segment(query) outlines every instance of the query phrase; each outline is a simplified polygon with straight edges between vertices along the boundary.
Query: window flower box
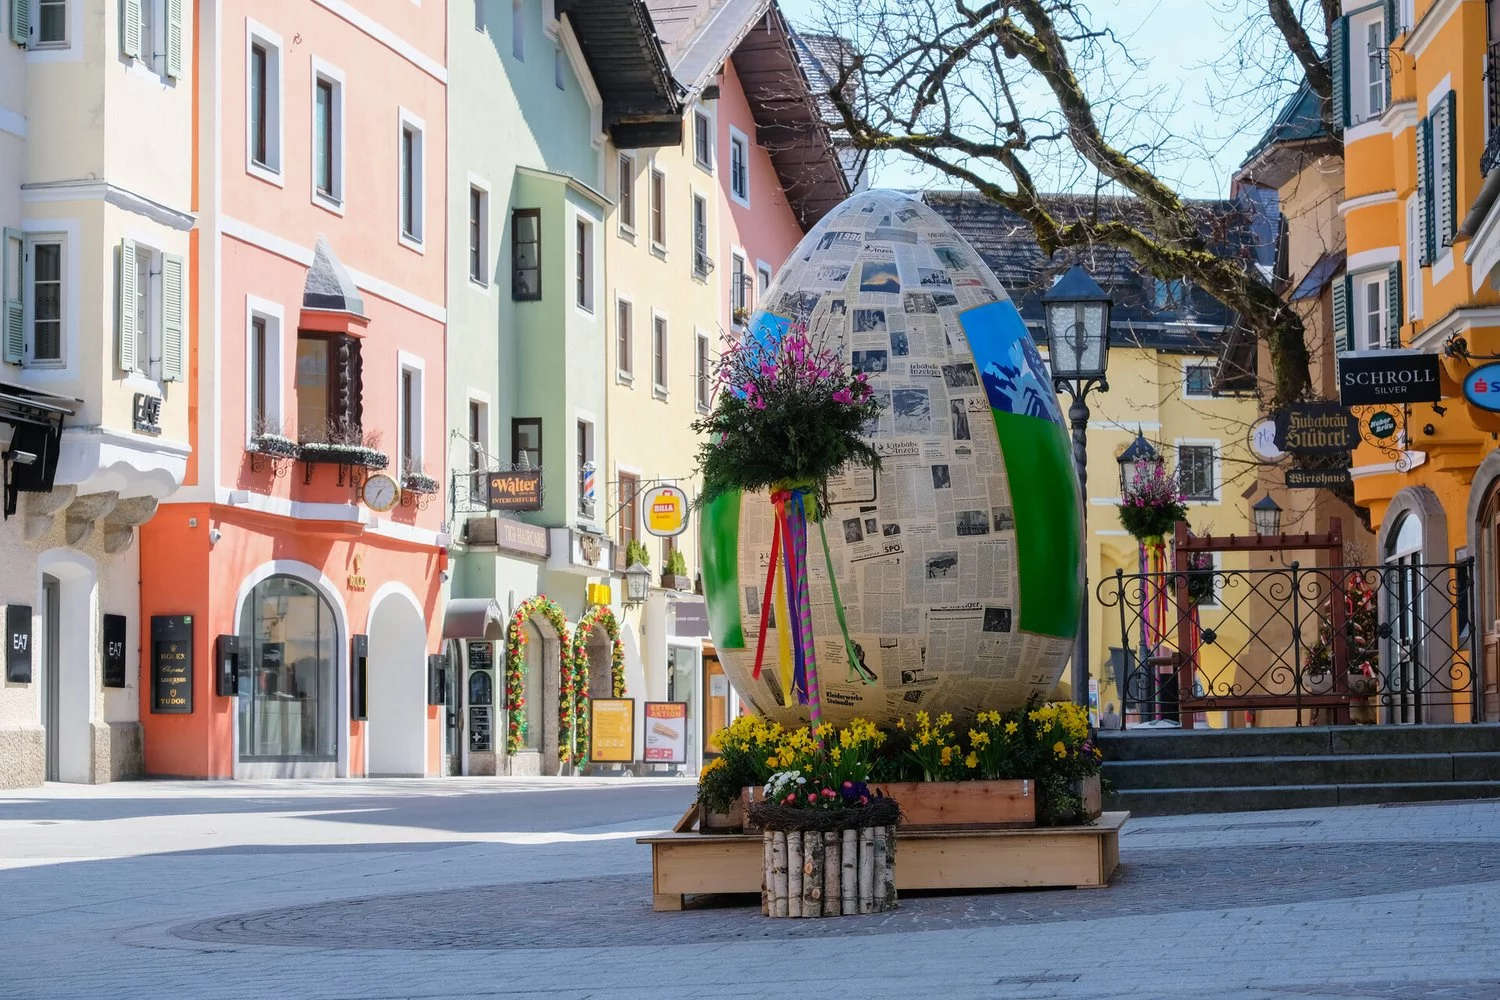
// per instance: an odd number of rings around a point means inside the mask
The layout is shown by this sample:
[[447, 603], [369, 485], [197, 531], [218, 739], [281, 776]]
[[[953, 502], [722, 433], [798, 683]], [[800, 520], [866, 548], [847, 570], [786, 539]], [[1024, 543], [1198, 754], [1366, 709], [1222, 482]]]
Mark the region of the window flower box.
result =
[[253, 437], [247, 449], [250, 453], [273, 459], [281, 459], [296, 458], [299, 453], [299, 446], [297, 442], [282, 435], [271, 433], [263, 433]]
[[408, 472], [402, 479], [401, 485], [404, 492], [420, 495], [429, 495], [436, 494], [439, 490], [440, 486], [437, 480], [432, 477], [420, 472]]
[[389, 463], [389, 457], [378, 450], [367, 446], [324, 442], [305, 442], [299, 445], [298, 458], [307, 464], [333, 464], [346, 465], [378, 470], [386, 468]]

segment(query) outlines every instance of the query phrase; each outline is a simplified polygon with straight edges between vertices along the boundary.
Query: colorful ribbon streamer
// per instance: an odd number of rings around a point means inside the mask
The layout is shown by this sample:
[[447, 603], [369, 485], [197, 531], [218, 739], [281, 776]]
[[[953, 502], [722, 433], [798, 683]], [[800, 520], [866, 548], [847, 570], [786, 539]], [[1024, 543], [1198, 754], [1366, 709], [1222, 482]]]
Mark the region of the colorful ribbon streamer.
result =
[[797, 573], [789, 576], [797, 595], [797, 609], [800, 626], [799, 633], [803, 653], [800, 674], [799, 698], [809, 706], [810, 724], [815, 731], [821, 723], [821, 699], [815, 649], [807, 567], [807, 530], [806, 491], [800, 487], [792, 491], [787, 519], [791, 529], [790, 538]]
[[848, 679], [861, 681], [866, 684], [873, 683], [876, 679], [874, 673], [862, 662], [848, 629], [845, 612], [839, 592], [826, 534], [824, 520], [820, 517], [817, 521], [837, 620], [842, 634], [849, 665]]
[[773, 592], [777, 587], [776, 567], [780, 545], [781, 522], [779, 517], [773, 521], [773, 536], [769, 560], [767, 581], [763, 592], [760, 623], [760, 631], [757, 641], [755, 664], [752, 677], [758, 680], [761, 674], [766, 636], [769, 628], [769, 616]]

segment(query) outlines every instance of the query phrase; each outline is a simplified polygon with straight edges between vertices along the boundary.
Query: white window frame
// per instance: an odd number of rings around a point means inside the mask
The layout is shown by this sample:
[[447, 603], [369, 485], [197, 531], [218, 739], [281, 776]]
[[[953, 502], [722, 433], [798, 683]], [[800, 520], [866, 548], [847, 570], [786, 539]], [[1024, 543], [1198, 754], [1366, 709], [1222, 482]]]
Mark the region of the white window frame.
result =
[[[600, 507], [606, 505], [608, 491], [604, 484], [598, 457], [598, 422], [595, 416], [588, 411], [578, 410], [575, 415], [575, 429], [573, 445], [575, 452], [575, 508], [577, 516], [587, 523], [599, 522]], [[586, 511], [583, 505], [582, 474], [585, 463], [593, 466], [595, 481], [595, 496], [592, 509]], [[587, 454], [578, 451], [578, 431], [587, 428], [584, 437], [588, 447]]]
[[[398, 483], [409, 472], [425, 471], [425, 458], [423, 444], [425, 437], [425, 361], [421, 357], [399, 350], [395, 397], [397, 402], [396, 427], [397, 444], [394, 457], [398, 465]], [[402, 410], [404, 391], [404, 375], [411, 372], [412, 396], [410, 403], [412, 413], [413, 437], [409, 448], [405, 433], [405, 422]], [[403, 467], [400, 462], [408, 450], [410, 451], [412, 468]]]
[[[715, 173], [715, 149], [717, 133], [715, 110], [702, 103], [692, 108], [689, 118], [690, 126], [688, 133], [689, 150], [688, 155], [692, 162], [700, 169], [711, 175]], [[697, 120], [701, 116], [707, 124], [707, 160], [700, 159], [698, 155], [697, 132]]]
[[[23, 313], [23, 326], [25, 338], [24, 367], [44, 369], [67, 369], [69, 360], [70, 288], [72, 284], [70, 270], [69, 234], [55, 231], [26, 231], [22, 237], [22, 266], [21, 270]], [[37, 360], [36, 355], [35, 320], [35, 263], [34, 252], [36, 244], [54, 244], [59, 245], [59, 277], [58, 358]]]
[[1420, 265], [1423, 237], [1421, 219], [1420, 190], [1407, 199], [1405, 215], [1407, 231], [1407, 259], [1404, 265], [1407, 286], [1405, 291], [1407, 318], [1412, 321], [1419, 321], [1422, 315], [1422, 269]]
[[[731, 200], [745, 208], [751, 207], [750, 167], [749, 163], [750, 145], [749, 138], [731, 122], [728, 127], [729, 137], [729, 153], [728, 186]], [[736, 191], [736, 178], [734, 169], [735, 151], [737, 145], [741, 150], [741, 162], [743, 166], [743, 191]]]
[[[1353, 302], [1350, 306], [1355, 354], [1368, 354], [1387, 349], [1389, 331], [1388, 322], [1389, 291], [1387, 287], [1388, 269], [1383, 268], [1356, 273], [1352, 277]], [[1378, 319], [1378, 342], [1371, 346], [1367, 337], [1369, 316], [1368, 305], [1368, 288], [1376, 287], [1377, 303], [1375, 314]]]
[[[1389, 95], [1385, 93], [1385, 76], [1383, 68], [1376, 79], [1370, 79], [1371, 50], [1369, 44], [1372, 34], [1378, 41], [1377, 53], [1382, 65], [1389, 57], [1386, 49], [1383, 5], [1377, 5], [1371, 9], [1352, 15], [1349, 19], [1347, 36], [1349, 40], [1349, 96], [1352, 125], [1379, 118], [1389, 101]], [[1370, 99], [1372, 87], [1379, 85], [1381, 95], [1380, 108], [1373, 108]]]
[[748, 312], [752, 307], [752, 299], [751, 288], [746, 288], [746, 281], [741, 281], [736, 289], [735, 270], [734, 263], [739, 262], [742, 278], [749, 279], [748, 284], [753, 287], [755, 280], [751, 274], [748, 255], [743, 248], [736, 246], [731, 248], [731, 259], [728, 278], [730, 289], [729, 301], [731, 325], [738, 329], [742, 324], [734, 322], [733, 315], [737, 296], [742, 296], [741, 303]]
[[709, 335], [700, 328], [695, 327], [694, 382], [694, 399], [696, 408], [699, 413], [708, 413], [712, 392], [712, 371], [711, 344]]
[[[617, 292], [615, 298], [614, 325], [614, 339], [616, 355], [616, 377], [618, 382], [628, 386], [633, 385], [635, 376], [634, 357], [634, 299]], [[620, 322], [622, 304], [629, 313], [629, 325], [623, 331]]]
[[[769, 263], [760, 259], [756, 259], [756, 274], [755, 303], [759, 302], [762, 296], [769, 288], [771, 284], [775, 279], [775, 271]], [[765, 279], [763, 284], [761, 280], [763, 275]]]
[[[136, 360], [127, 373], [141, 376], [151, 381], [160, 381], [163, 332], [162, 293], [163, 251], [140, 240], [134, 240], [137, 266], [145, 262], [148, 279], [144, 291], [146, 302], [145, 322], [143, 327], [138, 314], [136, 332]], [[139, 277], [136, 284], [138, 300], [142, 294]], [[145, 351], [145, 364], [141, 363], [141, 352]]]
[[[346, 92], [344, 71], [314, 55], [310, 57], [309, 118], [309, 134], [310, 198], [312, 203], [339, 216], [344, 215], [344, 164]], [[332, 143], [330, 148], [332, 191], [329, 196], [319, 190], [316, 163], [318, 139], [317, 130], [317, 84], [320, 79], [332, 85]]]
[[[492, 232], [490, 197], [491, 191], [489, 182], [470, 173], [467, 177], [470, 195], [467, 207], [470, 218], [466, 228], [465, 253], [470, 282], [477, 287], [486, 291], [492, 290], [495, 284], [491, 279], [495, 266], [491, 260]], [[471, 262], [467, 260], [472, 251], [469, 233], [472, 222], [472, 195], [476, 190], [480, 195], [479, 244], [480, 265], [480, 277], [475, 278]]]
[[[596, 220], [584, 212], [574, 212], [572, 231], [573, 238], [572, 257], [575, 292], [573, 299], [574, 307], [580, 312], [590, 316], [594, 315], [597, 301], [598, 275], [596, 242], [597, 236]], [[580, 260], [582, 264], [582, 274], [578, 273]]]
[[[283, 43], [280, 35], [247, 17], [246, 22], [245, 61], [246, 140], [245, 153], [245, 169], [248, 174], [279, 187], [283, 187], [283, 72], [282, 67]], [[252, 46], [257, 43], [265, 47], [267, 55], [266, 84], [266, 139], [268, 163], [261, 164], [254, 161], [254, 120], [250, 105], [252, 89], [251, 70]]]
[[[669, 235], [669, 188], [667, 171], [653, 160], [650, 168], [648, 186], [648, 214], [647, 227], [652, 251], [665, 260], [667, 255], [667, 250]], [[661, 218], [661, 239], [657, 240], [655, 222], [658, 211]], [[658, 195], [656, 181], [657, 176], [661, 178], [660, 191]]]
[[1415, 12], [1415, 0], [1401, 0], [1398, 4], [1397, 31], [1410, 31], [1416, 23]]
[[1208, 369], [1211, 374], [1214, 368], [1214, 364], [1188, 359], [1183, 362], [1182, 387], [1182, 395], [1184, 399], [1213, 399], [1212, 389], [1204, 394], [1190, 391], [1189, 372], [1195, 369]]
[[280, 303], [247, 293], [245, 304], [245, 439], [247, 447], [256, 437], [254, 405], [255, 385], [255, 367], [251, 360], [254, 355], [254, 322], [257, 318], [263, 320], [266, 328], [265, 387], [267, 418], [275, 422], [278, 433], [294, 439], [296, 435], [287, 433], [283, 402], [284, 310]]
[[521, 62], [525, 62], [525, 0], [513, 0], [512, 7], [512, 57]]
[[[666, 400], [669, 395], [670, 361], [670, 321], [666, 313], [653, 309], [651, 313], [651, 373], [653, 393], [657, 399]], [[658, 372], [657, 360], [658, 354], [657, 347], [658, 325], [661, 324], [662, 348], [660, 352], [661, 364]]]
[[[465, 423], [466, 440], [464, 465], [471, 473], [487, 471], [487, 457], [492, 455], [490, 426], [492, 407], [492, 398], [488, 393], [470, 387], [466, 394]], [[469, 418], [472, 411], [475, 406], [479, 407], [479, 436], [477, 440], [467, 434], [472, 424]], [[486, 458], [482, 467], [475, 467], [474, 462], [476, 445]]]
[[[706, 281], [712, 270], [713, 244], [709, 221], [709, 198], [693, 188], [691, 196], [689, 219], [690, 273], [695, 280]], [[698, 238], [697, 216], [700, 204], [702, 208], [703, 228], [703, 242], [700, 249]]]
[[142, 70], [153, 76], [159, 75], [162, 68], [158, 63], [158, 58], [165, 60], [165, 23], [166, 17], [165, 0], [139, 0], [139, 7], [141, 14], [140, 51], [133, 61]]
[[[633, 155], [623, 151], [618, 153], [616, 164], [616, 196], [618, 228], [620, 234], [633, 240], [636, 233], [636, 223], [637, 209], [635, 177], [636, 160]], [[626, 217], [625, 209], [628, 204], [629, 218]]]
[[1211, 498], [1185, 497], [1184, 504], [1202, 506], [1221, 503], [1224, 483], [1222, 473], [1223, 449], [1220, 439], [1190, 438], [1177, 438], [1174, 442], [1173, 456], [1177, 459], [1176, 465], [1180, 468], [1182, 447], [1208, 447], [1212, 449], [1213, 463], [1212, 462], [1213, 493]]
[[[28, 50], [53, 50], [70, 48], [77, 26], [73, 24], [73, 19], [82, 6], [79, 0], [33, 0], [30, 12], [31, 22], [31, 37], [38, 39], [27, 44]], [[40, 40], [41, 8], [44, 4], [55, 5], [55, 1], [62, 4], [64, 16], [62, 20], [64, 28], [63, 38], [44, 41]], [[16, 0], [11, 0], [6, 5], [7, 26], [6, 31], [7, 36], [11, 6]]]
[[[397, 233], [400, 244], [418, 253], [425, 253], [425, 121], [404, 107], [398, 107], [397, 150], [397, 176], [398, 206]], [[404, 136], [408, 129], [412, 130], [415, 139], [413, 160], [415, 176], [412, 183], [412, 210], [415, 233], [408, 234], [405, 228], [406, 167], [403, 152]]]

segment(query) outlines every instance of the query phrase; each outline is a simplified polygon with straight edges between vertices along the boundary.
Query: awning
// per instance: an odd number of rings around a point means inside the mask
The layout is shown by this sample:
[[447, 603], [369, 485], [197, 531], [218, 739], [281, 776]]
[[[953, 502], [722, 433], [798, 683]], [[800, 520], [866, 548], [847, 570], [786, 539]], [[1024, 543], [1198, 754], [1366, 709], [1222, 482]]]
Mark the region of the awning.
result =
[[493, 598], [449, 599], [444, 616], [443, 639], [474, 639], [497, 638], [503, 633], [504, 621], [504, 612]]

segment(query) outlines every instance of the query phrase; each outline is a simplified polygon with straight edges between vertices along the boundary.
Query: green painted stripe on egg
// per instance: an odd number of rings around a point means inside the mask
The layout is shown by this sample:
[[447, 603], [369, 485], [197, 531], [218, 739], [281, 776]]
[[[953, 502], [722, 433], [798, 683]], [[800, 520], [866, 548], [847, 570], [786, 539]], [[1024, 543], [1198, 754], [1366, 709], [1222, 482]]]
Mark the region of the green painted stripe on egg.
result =
[[1081, 531], [1076, 474], [1068, 432], [1053, 421], [992, 409], [1009, 483], [1016, 530], [1017, 565], [1015, 575], [1020, 587], [1019, 630], [1072, 639], [1078, 630], [1084, 586], [1078, 569], [1082, 564]]
[[735, 491], [720, 496], [703, 507], [699, 519], [700, 559], [710, 630], [718, 647], [728, 649], [744, 649], [745, 641], [739, 600], [740, 596], [738, 550], [742, 493]]

